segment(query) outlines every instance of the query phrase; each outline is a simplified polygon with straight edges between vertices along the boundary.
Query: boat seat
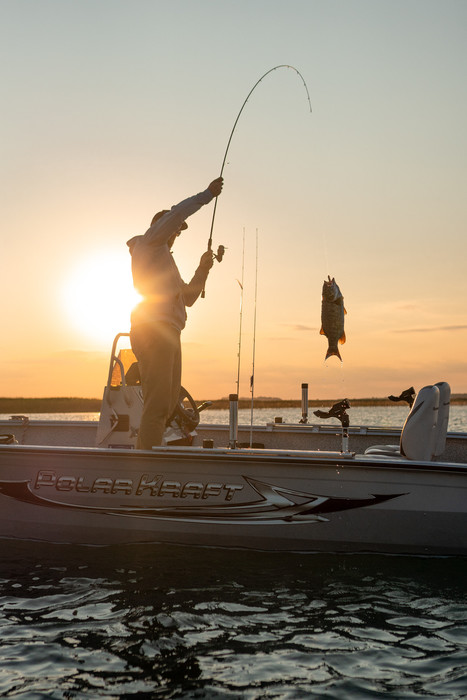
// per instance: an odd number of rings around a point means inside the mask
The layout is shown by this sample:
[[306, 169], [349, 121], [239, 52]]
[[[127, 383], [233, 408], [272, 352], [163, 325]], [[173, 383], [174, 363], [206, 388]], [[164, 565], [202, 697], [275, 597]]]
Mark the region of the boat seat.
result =
[[[437, 382], [434, 386], [439, 389], [439, 402], [438, 415], [435, 432], [433, 452], [431, 459], [439, 458], [443, 454], [445, 450], [449, 419], [451, 390], [450, 385], [446, 382]], [[400, 444], [398, 445], [377, 445], [367, 448], [366, 454], [377, 454], [391, 456], [402, 456], [400, 450]]]
[[433, 456], [437, 458], [441, 456], [445, 450], [449, 419], [450, 403], [451, 392], [450, 385], [446, 382], [439, 382], [434, 386], [437, 386], [440, 392], [438, 416], [436, 431], [435, 443]]
[[[402, 429], [399, 445], [378, 445], [370, 447], [365, 450], [365, 455], [370, 455], [374, 457], [399, 457], [413, 460], [432, 461], [436, 449], [443, 447], [442, 433], [438, 436], [437, 430], [440, 399], [440, 388], [436, 385], [429, 385], [424, 387], [419, 391]], [[447, 431], [447, 423], [443, 418], [443, 425]], [[439, 440], [439, 448], [435, 448]], [[445, 386], [442, 390], [445, 394]], [[446, 437], [444, 432], [444, 442]]]
[[125, 382], [127, 386], [137, 386], [141, 385], [141, 379], [138, 362], [133, 362], [127, 371], [125, 375]]

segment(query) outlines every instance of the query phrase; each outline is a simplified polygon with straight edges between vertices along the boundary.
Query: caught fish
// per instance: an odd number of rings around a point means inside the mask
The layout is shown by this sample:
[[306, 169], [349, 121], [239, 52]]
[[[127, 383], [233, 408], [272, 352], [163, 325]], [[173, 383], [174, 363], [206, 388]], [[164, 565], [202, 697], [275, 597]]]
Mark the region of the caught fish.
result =
[[328, 281], [324, 280], [322, 291], [321, 327], [320, 334], [326, 336], [328, 340], [328, 349], [326, 354], [325, 361], [329, 357], [335, 355], [342, 361], [338, 347], [338, 343], [343, 344], [346, 340], [344, 328], [344, 317], [346, 313], [343, 296], [335, 280], [328, 275]]

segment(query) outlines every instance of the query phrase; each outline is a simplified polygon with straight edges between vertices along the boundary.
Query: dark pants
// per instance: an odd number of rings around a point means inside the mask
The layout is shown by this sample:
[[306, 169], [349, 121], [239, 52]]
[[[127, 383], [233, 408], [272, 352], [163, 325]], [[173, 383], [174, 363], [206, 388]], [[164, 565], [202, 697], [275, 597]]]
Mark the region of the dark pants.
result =
[[180, 333], [177, 329], [166, 323], [159, 323], [139, 325], [131, 329], [130, 336], [132, 348], [138, 362], [140, 372], [144, 404], [142, 417], [138, 436], [137, 449], [150, 449], [154, 446], [161, 445], [167, 421], [174, 411], [178, 401], [181, 383], [181, 354]]

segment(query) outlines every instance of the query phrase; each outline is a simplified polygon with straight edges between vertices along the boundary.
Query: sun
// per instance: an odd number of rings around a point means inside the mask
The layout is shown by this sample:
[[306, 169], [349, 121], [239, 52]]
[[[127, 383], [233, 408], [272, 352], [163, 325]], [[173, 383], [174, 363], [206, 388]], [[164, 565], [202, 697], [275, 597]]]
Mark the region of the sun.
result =
[[71, 324], [95, 343], [111, 343], [117, 333], [129, 331], [131, 310], [142, 299], [133, 287], [132, 283], [129, 254], [113, 253], [99, 253], [78, 262], [70, 270], [65, 281], [62, 296], [65, 312]]

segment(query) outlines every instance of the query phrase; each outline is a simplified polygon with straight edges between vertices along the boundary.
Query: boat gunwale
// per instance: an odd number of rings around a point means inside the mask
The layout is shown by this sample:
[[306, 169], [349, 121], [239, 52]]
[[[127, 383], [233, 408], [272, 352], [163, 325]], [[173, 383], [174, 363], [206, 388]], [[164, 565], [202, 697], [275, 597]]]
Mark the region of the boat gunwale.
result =
[[[22, 427], [58, 427], [69, 428], [84, 427], [89, 428], [93, 427], [97, 428], [99, 421], [91, 420], [31, 419], [26, 416], [10, 416], [10, 418], [0, 418], [0, 430], [9, 426]], [[253, 432], [269, 432], [318, 433], [340, 435], [343, 429], [337, 424], [324, 424], [308, 423], [304, 424], [296, 423], [254, 423]], [[403, 427], [391, 426], [363, 425], [354, 425], [347, 428], [349, 435], [382, 434], [386, 436], [399, 436]], [[206, 430], [218, 432], [229, 430], [229, 423], [216, 423], [200, 422], [197, 428], [201, 431]], [[446, 435], [447, 439], [456, 439], [467, 440], [467, 432], [449, 430]], [[238, 430], [244, 432], [250, 432], [252, 425], [248, 424], [238, 424]]]
[[268, 461], [275, 464], [279, 463], [309, 466], [327, 466], [384, 470], [409, 471], [418, 471], [467, 474], [467, 463], [456, 462], [409, 460], [402, 457], [381, 456], [325, 451], [316, 451], [243, 448], [234, 449], [226, 447], [213, 448], [169, 446], [155, 447], [151, 450], [136, 450], [132, 448], [114, 448], [46, 445], [0, 444], [0, 453], [30, 453], [43, 454], [49, 452], [55, 455], [92, 456], [104, 455], [108, 457], [131, 458], [131, 461], [147, 460], [152, 458], [156, 461], [163, 458], [172, 462], [181, 459], [192, 462], [202, 460], [256, 464], [263, 464]]

